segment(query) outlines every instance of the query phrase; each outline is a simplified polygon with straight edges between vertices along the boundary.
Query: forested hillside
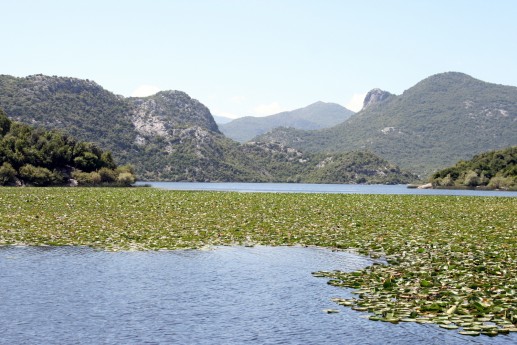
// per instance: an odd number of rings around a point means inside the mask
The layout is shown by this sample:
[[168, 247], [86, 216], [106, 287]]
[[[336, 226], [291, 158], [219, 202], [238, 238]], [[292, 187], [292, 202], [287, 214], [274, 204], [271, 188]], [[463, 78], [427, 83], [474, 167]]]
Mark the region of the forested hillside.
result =
[[[381, 182], [386, 183], [404, 183], [414, 180], [414, 176], [400, 171], [387, 174], [384, 170], [390, 164], [382, 160], [378, 161], [378, 166], [360, 170], [355, 174], [335, 164], [341, 160], [339, 152], [331, 155], [308, 154], [285, 145], [256, 142], [241, 144], [226, 137], [221, 133], [208, 108], [182, 91], [163, 91], [149, 97], [127, 98], [115, 95], [91, 81], [70, 78], [36, 75], [23, 78], [0, 76], [0, 105], [11, 119], [47, 129], [57, 129], [68, 132], [82, 141], [94, 142], [96, 146], [113, 152], [113, 161], [122, 164], [132, 164], [139, 179], [146, 180], [191, 181], [246, 181], [267, 182], [308, 181], [332, 183], [340, 182], [361, 183]], [[336, 172], [316, 173], [334, 167], [338, 168]], [[329, 157], [334, 157], [333, 164], [327, 164]], [[357, 156], [358, 161], [362, 161], [364, 157]], [[357, 164], [358, 169], [362, 169], [362, 164]]]
[[25, 124], [9, 120], [2, 110], [0, 110], [0, 185], [32, 185], [37, 186], [60, 185], [129, 185], [135, 182], [135, 177], [132, 172], [132, 168], [127, 166], [117, 167], [112, 158], [111, 153], [102, 150], [92, 143], [78, 141], [70, 136], [54, 130], [48, 131], [41, 128], [34, 128]]
[[431, 181], [435, 187], [481, 187], [491, 189], [506, 189], [517, 190], [517, 145], [506, 149], [487, 152], [475, 156], [471, 159], [466, 161], [461, 161], [451, 167], [439, 171], [432, 175]]
[[462, 159], [467, 159], [480, 152], [517, 145], [517, 87], [486, 83], [461, 73], [451, 72], [432, 76], [422, 81], [398, 96], [388, 95], [369, 105], [343, 123], [334, 127], [317, 131], [302, 131], [291, 129], [279, 129], [256, 138], [256, 140], [278, 142], [307, 152], [337, 152], [357, 150], [368, 150], [402, 167], [426, 177], [438, 169], [447, 167]]

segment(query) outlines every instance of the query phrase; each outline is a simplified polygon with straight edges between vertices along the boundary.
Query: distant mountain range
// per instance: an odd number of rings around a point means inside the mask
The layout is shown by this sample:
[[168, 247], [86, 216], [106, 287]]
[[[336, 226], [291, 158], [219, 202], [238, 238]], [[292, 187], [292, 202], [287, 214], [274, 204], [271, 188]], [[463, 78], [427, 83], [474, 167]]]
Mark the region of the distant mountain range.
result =
[[275, 142], [306, 152], [338, 152], [360, 150], [368, 150], [388, 160], [425, 177], [438, 169], [447, 167], [462, 159], [467, 159], [481, 152], [517, 145], [517, 87], [498, 85], [481, 81], [461, 73], [449, 72], [435, 75], [425, 79], [398, 96], [376, 89], [367, 95], [363, 109], [342, 123], [331, 128], [314, 131], [306, 131], [289, 128], [279, 128], [253, 139], [258, 141]]
[[219, 125], [221, 132], [230, 138], [240, 142], [245, 142], [250, 140], [277, 127], [290, 127], [303, 130], [315, 130], [334, 126], [348, 119], [354, 113], [343, 106], [333, 103], [327, 103], [319, 101], [306, 107], [290, 111], [283, 112], [273, 115], [262, 117], [256, 117], [248, 116], [236, 119], [230, 122]]
[[394, 165], [371, 153], [356, 152], [346, 153], [305, 153], [281, 144], [254, 142], [240, 144], [224, 136], [220, 131], [209, 110], [203, 104], [180, 91], [162, 91], [152, 96], [140, 98], [126, 98], [111, 93], [92, 81], [72, 78], [37, 75], [21, 78], [0, 74], [0, 106], [10, 119], [49, 129], [58, 129], [68, 133], [79, 139], [96, 143], [104, 149], [110, 150], [117, 163], [134, 165], [137, 176], [145, 180], [198, 181], [298, 182], [341, 183], [404, 183], [414, 180], [415, 176], [401, 170]]
[[199, 181], [349, 182], [354, 183], [371, 182], [392, 183], [409, 181], [415, 177], [403, 172], [409, 170], [426, 178], [436, 171], [479, 153], [517, 145], [517, 87], [486, 83], [456, 71], [430, 76], [398, 96], [375, 88], [366, 96], [363, 109], [333, 127], [316, 130], [302, 130], [291, 127], [295, 121], [306, 125], [310, 114], [318, 114], [319, 118], [336, 119], [338, 113], [345, 117], [351, 114], [339, 105], [319, 102], [304, 108], [275, 115], [260, 121], [271, 121], [278, 125], [290, 122], [289, 127], [276, 127], [244, 144], [240, 144], [224, 135], [207, 107], [182, 91], [162, 91], [152, 96], [140, 98], [127, 98], [113, 94], [92, 81], [71, 78], [36, 75], [23, 78], [0, 75], [0, 106], [10, 119], [49, 129], [56, 128], [67, 132], [80, 140], [94, 142], [104, 149], [112, 151], [114, 159], [120, 164], [132, 163], [139, 178], [148, 180]]
[[213, 117], [215, 121], [218, 125], [219, 126], [223, 124], [229, 123], [230, 122], [234, 120], [233, 118], [225, 117], [226, 116], [213, 115]]

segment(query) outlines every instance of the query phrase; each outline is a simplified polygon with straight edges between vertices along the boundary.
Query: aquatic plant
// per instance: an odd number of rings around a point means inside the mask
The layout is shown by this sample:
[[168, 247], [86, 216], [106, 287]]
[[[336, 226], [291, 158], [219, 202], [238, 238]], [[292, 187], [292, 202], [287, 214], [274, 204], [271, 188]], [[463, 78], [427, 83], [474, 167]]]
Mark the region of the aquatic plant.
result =
[[1, 188], [0, 193], [0, 245], [84, 245], [106, 250], [165, 250], [223, 245], [310, 245], [341, 249], [352, 249], [362, 254], [385, 261], [355, 272], [319, 272], [314, 275], [327, 277], [332, 285], [354, 289], [358, 298], [350, 299], [336, 298], [335, 302], [358, 311], [371, 313], [370, 319], [393, 322], [435, 323], [446, 329], [453, 329], [467, 335], [485, 334], [490, 335], [517, 331], [517, 198], [503, 197], [476, 197], [397, 195], [290, 194], [166, 191], [148, 188], [119, 189], [115, 188]]

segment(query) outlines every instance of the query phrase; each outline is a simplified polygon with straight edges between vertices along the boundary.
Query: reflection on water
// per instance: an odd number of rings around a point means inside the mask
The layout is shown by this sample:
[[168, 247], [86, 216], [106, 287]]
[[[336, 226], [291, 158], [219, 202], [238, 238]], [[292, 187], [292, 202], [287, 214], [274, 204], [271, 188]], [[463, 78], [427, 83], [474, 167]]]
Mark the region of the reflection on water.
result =
[[[224, 247], [209, 251], [129, 252], [114, 253], [74, 247], [0, 247], [0, 344], [272, 344], [516, 344], [517, 335], [509, 336], [466, 338], [433, 325], [400, 324], [396, 325], [366, 320], [363, 313], [340, 307], [329, 301], [333, 297], [351, 297], [349, 291], [329, 286], [325, 280], [312, 277], [311, 272], [318, 270], [355, 270], [372, 263], [369, 259], [347, 253], [315, 248], [287, 247]], [[339, 308], [340, 314], [326, 314], [321, 311], [326, 308]]]

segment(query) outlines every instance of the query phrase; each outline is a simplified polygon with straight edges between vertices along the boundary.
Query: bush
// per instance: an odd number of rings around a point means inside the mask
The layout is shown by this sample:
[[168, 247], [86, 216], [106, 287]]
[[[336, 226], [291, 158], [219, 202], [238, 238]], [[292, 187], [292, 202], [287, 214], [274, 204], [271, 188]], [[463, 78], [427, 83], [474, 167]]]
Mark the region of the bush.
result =
[[454, 186], [454, 181], [449, 173], [446, 176], [442, 178], [436, 177], [432, 182], [437, 185], [440, 186], [449, 187]]
[[134, 170], [133, 166], [128, 164], [129, 165], [125, 165], [117, 167], [115, 171], [119, 174], [124, 173], [126, 172], [131, 174], [134, 175]]
[[128, 186], [134, 183], [136, 180], [135, 176], [132, 173], [128, 172], [123, 172], [118, 175], [117, 181], [120, 185], [127, 186]]
[[467, 172], [464, 179], [463, 184], [467, 186], [474, 187], [479, 185], [479, 178], [478, 174], [474, 171], [471, 170]]
[[55, 179], [55, 177], [52, 172], [48, 169], [43, 167], [36, 167], [30, 164], [28, 164], [21, 167], [19, 172], [22, 179], [27, 183], [31, 184], [35, 186], [46, 186], [52, 184]]
[[490, 188], [497, 189], [508, 189], [511, 187], [515, 187], [517, 180], [516, 182], [514, 178], [510, 177], [509, 177], [496, 176], [492, 178], [488, 184], [489, 189]]
[[12, 184], [15, 182], [16, 176], [16, 171], [9, 162], [4, 162], [0, 168], [0, 185], [7, 185]]
[[101, 175], [97, 172], [84, 172], [79, 170], [75, 170], [72, 172], [72, 176], [78, 183], [78, 185], [82, 185], [91, 186], [100, 184], [101, 180]]
[[118, 174], [113, 170], [105, 167], [103, 167], [97, 172], [100, 174], [101, 178], [101, 182], [106, 183], [112, 183], [117, 181]]

